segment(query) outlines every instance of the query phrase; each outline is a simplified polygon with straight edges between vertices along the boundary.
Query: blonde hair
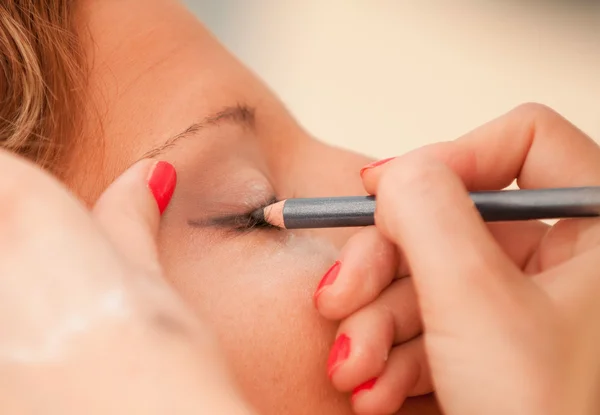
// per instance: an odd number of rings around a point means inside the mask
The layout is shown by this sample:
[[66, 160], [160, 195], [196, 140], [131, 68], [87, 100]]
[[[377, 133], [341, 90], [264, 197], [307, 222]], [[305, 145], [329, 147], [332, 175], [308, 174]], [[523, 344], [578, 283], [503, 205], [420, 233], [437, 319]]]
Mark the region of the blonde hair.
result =
[[57, 169], [68, 148], [75, 145], [73, 141], [78, 120], [76, 115], [82, 113], [82, 87], [84, 82], [82, 60], [72, 21], [72, 0], [1, 0], [0, 7], [0, 146], [21, 155], [58, 174]]

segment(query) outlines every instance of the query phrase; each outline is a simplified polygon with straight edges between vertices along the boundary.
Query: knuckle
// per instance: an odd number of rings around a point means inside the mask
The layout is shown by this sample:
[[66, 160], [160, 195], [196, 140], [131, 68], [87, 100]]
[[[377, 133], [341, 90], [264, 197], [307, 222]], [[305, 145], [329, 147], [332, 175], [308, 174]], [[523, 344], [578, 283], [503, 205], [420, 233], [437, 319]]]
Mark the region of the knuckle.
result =
[[36, 227], [46, 230], [57, 230], [64, 231], [64, 224], [74, 220], [73, 202], [57, 181], [48, 174], [23, 161], [0, 157], [0, 168], [11, 167], [11, 174], [0, 175], [0, 224], [2, 231], [0, 235], [3, 244], [10, 243], [10, 238], [32, 238], [31, 229]]
[[413, 154], [390, 168], [390, 174], [382, 178], [378, 195], [397, 194], [401, 191], [402, 193], [425, 192], [445, 182], [448, 174], [449, 170], [443, 163], [433, 158], [422, 155]]
[[[350, 238], [344, 247], [342, 253], [342, 258], [351, 258], [353, 264], [360, 273], [365, 275], [360, 278], [361, 287], [364, 284], [375, 283], [381, 279], [384, 284], [386, 279], [382, 278], [396, 266], [397, 260], [397, 255], [395, 246], [375, 227], [366, 227]], [[381, 290], [381, 284], [375, 284], [378, 291]]]
[[330, 321], [340, 321], [348, 317], [349, 315], [346, 305], [337, 300], [337, 298], [329, 298], [325, 295], [321, 295], [318, 300], [317, 306], [320, 313], [324, 318]]
[[470, 284], [477, 287], [482, 286], [487, 286], [492, 282], [503, 279], [502, 278], [501, 272], [495, 268], [494, 264], [490, 263], [479, 255], [467, 255], [463, 260], [461, 266], [461, 271]]
[[362, 257], [364, 253], [370, 249], [371, 245], [370, 241], [374, 238], [374, 233], [378, 231], [372, 227], [365, 227], [358, 231], [348, 239], [344, 246], [342, 250], [341, 257], [349, 257], [353, 258], [358, 257]]
[[390, 174], [382, 181], [382, 186], [388, 186], [392, 185], [396, 187], [399, 185], [410, 185], [432, 177], [437, 171], [437, 164], [432, 159], [421, 154], [411, 154], [390, 168]]
[[386, 340], [386, 343], [392, 343], [395, 337], [396, 325], [396, 319], [394, 313], [390, 308], [386, 307], [377, 307], [375, 312], [375, 316], [381, 320], [384, 329], [382, 334]]
[[423, 198], [429, 198], [438, 193], [441, 188], [447, 187], [450, 179], [453, 175], [452, 171], [442, 163], [432, 158], [424, 157], [420, 155], [413, 155], [390, 167], [388, 174], [382, 177], [377, 193], [376, 221], [384, 229], [384, 235], [388, 234], [385, 229], [398, 224], [385, 222], [391, 220], [396, 221], [406, 209], [410, 209], [408, 201]]
[[49, 190], [47, 184], [40, 180], [40, 174], [32, 170], [24, 170], [17, 176], [0, 178], [0, 249], [7, 255], [21, 255], [24, 250], [29, 250], [29, 254], [36, 255], [31, 251], [36, 245], [36, 241], [46, 236], [45, 232], [32, 233], [32, 229], [40, 230], [59, 226], [52, 217], [54, 199], [47, 197]]
[[4, 224], [11, 223], [21, 217], [27, 216], [32, 209], [40, 210], [44, 209], [44, 202], [42, 194], [47, 191], [44, 185], [40, 181], [38, 176], [27, 171], [17, 176], [5, 177], [0, 182], [0, 221]]
[[381, 307], [385, 308], [390, 314], [394, 328], [396, 337], [406, 335], [406, 333], [418, 333], [421, 329], [421, 320], [419, 314], [419, 307], [417, 301], [416, 294], [411, 278], [404, 278], [394, 281], [390, 287], [386, 291], [384, 296], [381, 301]]
[[416, 307], [416, 293], [412, 279], [413, 278], [401, 278], [393, 281], [387, 289], [385, 290], [381, 300], [383, 305], [389, 309], [392, 313], [401, 315], [408, 314], [412, 308]]
[[520, 105], [514, 108], [511, 112], [515, 116], [524, 118], [525, 119], [553, 119], [561, 116], [554, 110], [546, 105], [540, 103], [532, 102], [527, 102]]
[[386, 387], [380, 392], [382, 396], [380, 406], [381, 413], [390, 414], [396, 413], [400, 409], [402, 401], [406, 398], [407, 390], [397, 390], [390, 387]]
[[321, 315], [327, 319], [333, 321], [340, 321], [347, 318], [356, 311], [356, 301], [348, 291], [348, 290], [326, 290], [320, 294], [314, 300]]

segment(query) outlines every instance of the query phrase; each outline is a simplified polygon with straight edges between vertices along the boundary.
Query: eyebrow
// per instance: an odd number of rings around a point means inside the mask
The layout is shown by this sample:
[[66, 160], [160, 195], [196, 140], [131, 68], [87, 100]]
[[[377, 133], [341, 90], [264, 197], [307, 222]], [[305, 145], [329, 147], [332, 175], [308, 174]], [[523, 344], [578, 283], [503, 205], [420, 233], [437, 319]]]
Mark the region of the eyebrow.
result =
[[255, 130], [255, 108], [242, 104], [238, 104], [234, 106], [229, 106], [214, 114], [208, 116], [198, 122], [194, 123], [178, 134], [169, 138], [161, 145], [145, 153], [141, 158], [153, 158], [165, 152], [179, 143], [183, 139], [188, 138], [198, 133], [203, 130], [220, 125], [224, 123], [232, 123], [251, 130]]

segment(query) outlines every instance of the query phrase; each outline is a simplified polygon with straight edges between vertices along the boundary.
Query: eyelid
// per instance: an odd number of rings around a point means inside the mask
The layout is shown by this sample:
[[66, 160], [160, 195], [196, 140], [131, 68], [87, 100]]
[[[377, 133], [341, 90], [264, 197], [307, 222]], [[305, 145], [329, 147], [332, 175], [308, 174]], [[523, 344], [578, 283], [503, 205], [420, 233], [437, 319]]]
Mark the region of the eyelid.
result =
[[253, 206], [242, 213], [229, 214], [220, 216], [210, 217], [199, 220], [188, 220], [188, 225], [195, 227], [214, 227], [227, 228], [231, 230], [244, 231], [249, 231], [255, 229], [277, 229], [265, 221], [259, 221], [252, 213], [259, 209], [266, 207], [278, 201], [277, 196], [272, 196], [258, 206]]

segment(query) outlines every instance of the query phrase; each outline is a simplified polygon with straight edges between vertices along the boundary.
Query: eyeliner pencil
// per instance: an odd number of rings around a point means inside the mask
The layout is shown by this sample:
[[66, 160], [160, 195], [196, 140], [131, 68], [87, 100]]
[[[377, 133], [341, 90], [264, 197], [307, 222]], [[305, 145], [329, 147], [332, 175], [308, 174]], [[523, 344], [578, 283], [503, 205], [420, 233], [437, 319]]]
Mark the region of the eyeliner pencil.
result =
[[[475, 192], [470, 193], [470, 197], [485, 222], [517, 221], [586, 217], [595, 217], [600, 215], [600, 187], [579, 187], [577, 188], [561, 188], [526, 190], [510, 190]], [[351, 197], [302, 198], [283, 200], [256, 211], [251, 215], [260, 223], [266, 223], [284, 229], [351, 227], [374, 225], [374, 216], [376, 204], [376, 196], [353, 196]]]

